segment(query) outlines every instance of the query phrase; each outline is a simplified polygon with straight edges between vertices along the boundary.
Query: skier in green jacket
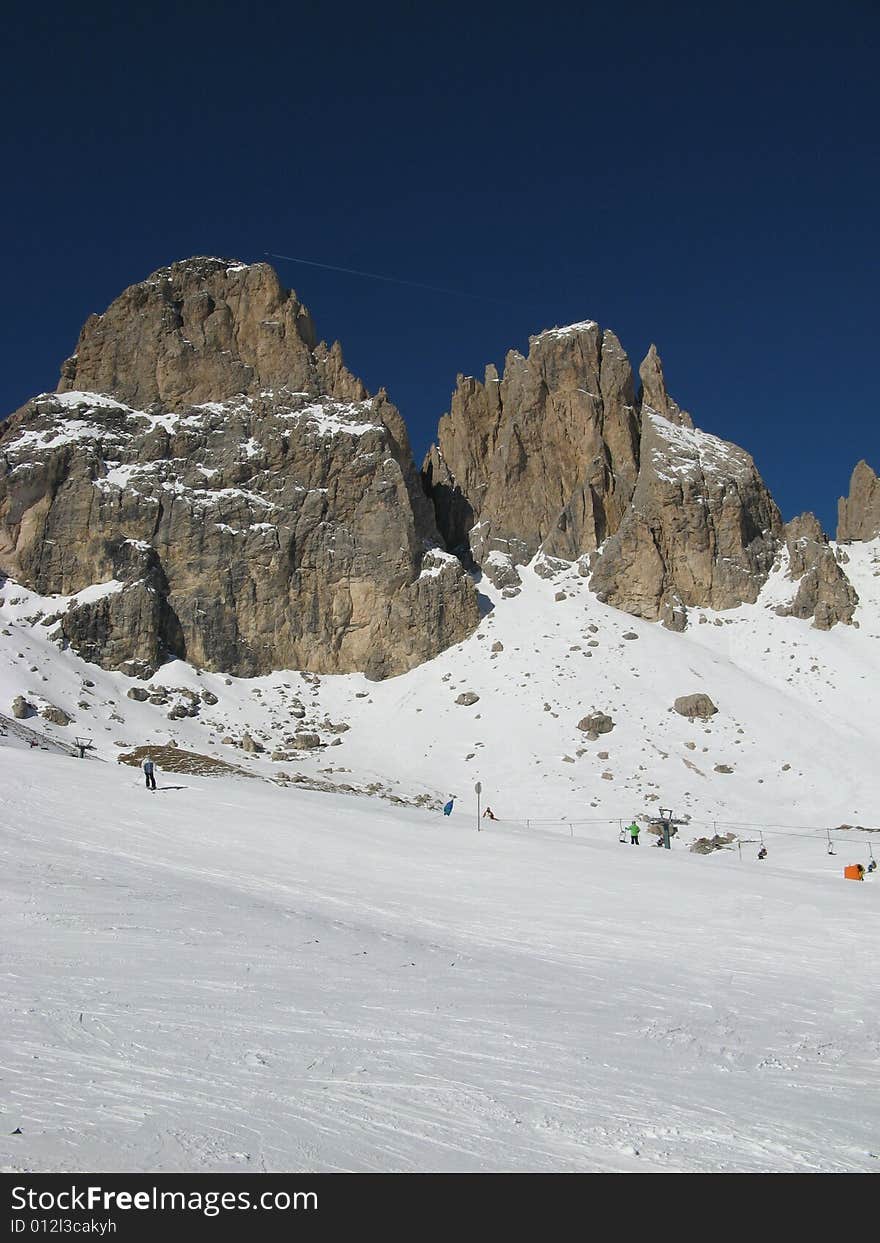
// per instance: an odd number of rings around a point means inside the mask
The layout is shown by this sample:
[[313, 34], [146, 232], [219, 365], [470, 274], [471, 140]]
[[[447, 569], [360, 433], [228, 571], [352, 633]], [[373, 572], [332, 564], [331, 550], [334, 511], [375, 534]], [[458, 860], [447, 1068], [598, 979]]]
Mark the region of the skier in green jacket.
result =
[[628, 831], [630, 835], [630, 843], [633, 845], [638, 846], [640, 829], [635, 820], [629, 826]]

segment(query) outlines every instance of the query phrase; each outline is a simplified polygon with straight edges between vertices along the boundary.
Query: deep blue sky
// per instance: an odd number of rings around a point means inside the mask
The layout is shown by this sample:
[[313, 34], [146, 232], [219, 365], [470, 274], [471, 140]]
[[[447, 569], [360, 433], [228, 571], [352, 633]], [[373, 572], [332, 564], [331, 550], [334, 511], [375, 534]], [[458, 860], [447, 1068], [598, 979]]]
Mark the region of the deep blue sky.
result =
[[4, 18], [1, 226], [5, 240], [0, 413], [54, 384], [85, 317], [158, 266], [194, 253], [257, 260], [274, 251], [434, 284], [502, 301], [455, 297], [277, 262], [282, 278], [311, 309], [322, 336], [341, 339], [348, 363], [372, 389], [385, 385], [407, 419], [417, 458], [429, 443], [459, 372], [475, 374], [544, 327], [590, 317], [616, 330], [636, 366], [653, 339], [661, 350], [670, 390], [703, 427], [752, 451], [786, 518], [812, 507], [833, 535], [837, 500], [860, 456], [880, 468], [877, 410], [877, 231], [880, 214], [877, 64], [880, 22], [876, 3], [648, 4], [316, 4], [218, 3], [169, 6], [22, 4]]

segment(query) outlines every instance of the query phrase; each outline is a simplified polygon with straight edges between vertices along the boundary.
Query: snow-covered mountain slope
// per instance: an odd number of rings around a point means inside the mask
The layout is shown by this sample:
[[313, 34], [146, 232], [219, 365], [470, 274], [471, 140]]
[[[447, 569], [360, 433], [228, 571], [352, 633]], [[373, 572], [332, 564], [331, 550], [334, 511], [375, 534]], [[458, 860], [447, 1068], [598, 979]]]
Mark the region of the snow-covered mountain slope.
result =
[[880, 1031], [871, 956], [877, 928], [877, 873], [862, 884], [842, 880], [847, 853], [831, 859], [811, 839], [793, 838], [763, 861], [724, 851], [708, 856], [619, 845], [606, 835], [566, 837], [496, 822], [477, 834], [472, 818], [238, 779], [162, 776], [154, 795], [134, 770], [31, 750], [1, 748], [0, 899], [4, 1017], [0, 1077], [0, 1168], [10, 1171], [552, 1170], [557, 1171], [867, 1171], [878, 1169]]
[[[8, 581], [0, 592], [0, 711], [9, 714], [14, 697], [22, 695], [35, 709], [23, 724], [67, 745], [77, 736], [91, 738], [90, 757], [113, 761], [137, 747], [176, 744], [265, 777], [439, 805], [453, 794], [470, 812], [478, 779], [486, 802], [503, 822], [580, 822], [578, 832], [609, 833], [609, 822], [672, 807], [692, 838], [731, 824], [816, 832], [845, 825], [880, 828], [880, 774], [875, 763], [880, 734], [880, 540], [847, 546], [847, 570], [861, 598], [853, 626], [838, 625], [827, 633], [773, 611], [795, 593], [782, 561], [756, 604], [720, 613], [694, 610], [688, 630], [678, 635], [599, 603], [574, 566], [548, 580], [525, 568], [521, 593], [512, 599], [481, 580], [485, 616], [475, 635], [406, 675], [378, 683], [359, 675], [325, 676], [284, 672], [249, 680], [198, 671], [179, 661], [167, 665], [147, 684], [105, 671], [52, 643], [53, 619], [66, 605], [64, 598], [40, 598]], [[689, 721], [672, 709], [676, 697], [707, 693], [719, 711], [707, 721]], [[593, 710], [610, 715], [614, 728], [591, 742], [577, 725]], [[51, 724], [38, 714], [49, 703], [72, 716], [68, 726]], [[152, 688], [154, 702], [129, 699]]]

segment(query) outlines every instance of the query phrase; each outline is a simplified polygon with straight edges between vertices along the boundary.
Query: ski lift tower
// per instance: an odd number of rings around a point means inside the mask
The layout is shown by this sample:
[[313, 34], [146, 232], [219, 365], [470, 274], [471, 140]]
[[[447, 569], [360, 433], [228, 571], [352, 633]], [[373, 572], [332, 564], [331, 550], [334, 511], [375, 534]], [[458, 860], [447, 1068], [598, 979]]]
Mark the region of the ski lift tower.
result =
[[673, 809], [665, 809], [661, 807], [659, 810], [659, 814], [661, 821], [661, 828], [664, 848], [671, 849], [671, 832], [673, 820]]

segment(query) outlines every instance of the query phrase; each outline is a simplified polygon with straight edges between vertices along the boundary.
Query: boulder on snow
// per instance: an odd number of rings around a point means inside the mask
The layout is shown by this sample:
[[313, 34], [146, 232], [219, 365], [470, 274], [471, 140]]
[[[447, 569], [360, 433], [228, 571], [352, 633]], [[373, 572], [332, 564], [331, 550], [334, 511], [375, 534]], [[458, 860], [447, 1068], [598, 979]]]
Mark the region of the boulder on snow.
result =
[[456, 699], [455, 703], [460, 705], [469, 706], [479, 701], [480, 696], [472, 691], [462, 692]]
[[700, 693], [679, 697], [674, 702], [675, 711], [691, 720], [696, 718], [707, 719], [719, 711], [707, 694]]
[[319, 734], [308, 732], [302, 732], [295, 735], [292, 742], [293, 747], [297, 749], [315, 749], [321, 745], [321, 740]]
[[127, 692], [127, 698], [141, 702], [148, 700], [150, 697], [149, 691], [145, 688], [139, 687], [131, 687]]
[[260, 753], [265, 750], [264, 746], [249, 733], [246, 733], [243, 737], [240, 744], [242, 749], [250, 753]]
[[593, 735], [597, 736], [601, 734], [609, 733], [614, 727], [613, 719], [608, 715], [600, 712], [594, 712], [583, 718], [578, 723], [577, 728], [585, 732], [589, 735]]
[[730, 844], [736, 840], [735, 834], [729, 832], [724, 834], [716, 834], [711, 837], [701, 837], [697, 839], [693, 843], [689, 848], [691, 852], [706, 855], [718, 850], [728, 848]]
[[22, 695], [17, 695], [13, 701], [11, 708], [13, 716], [17, 719], [24, 719], [34, 714], [35, 710], [32, 704], [27, 701]]
[[544, 579], [551, 579], [556, 575], [562, 572], [570, 570], [571, 566], [570, 562], [541, 554], [536, 557], [532, 567], [535, 574]]
[[482, 572], [487, 576], [496, 588], [517, 588], [521, 586], [521, 579], [512, 559], [508, 554], [492, 550], [484, 558], [481, 565]]
[[53, 705], [48, 705], [41, 711], [41, 716], [49, 722], [59, 726], [65, 726], [69, 725], [72, 719], [64, 710]]

